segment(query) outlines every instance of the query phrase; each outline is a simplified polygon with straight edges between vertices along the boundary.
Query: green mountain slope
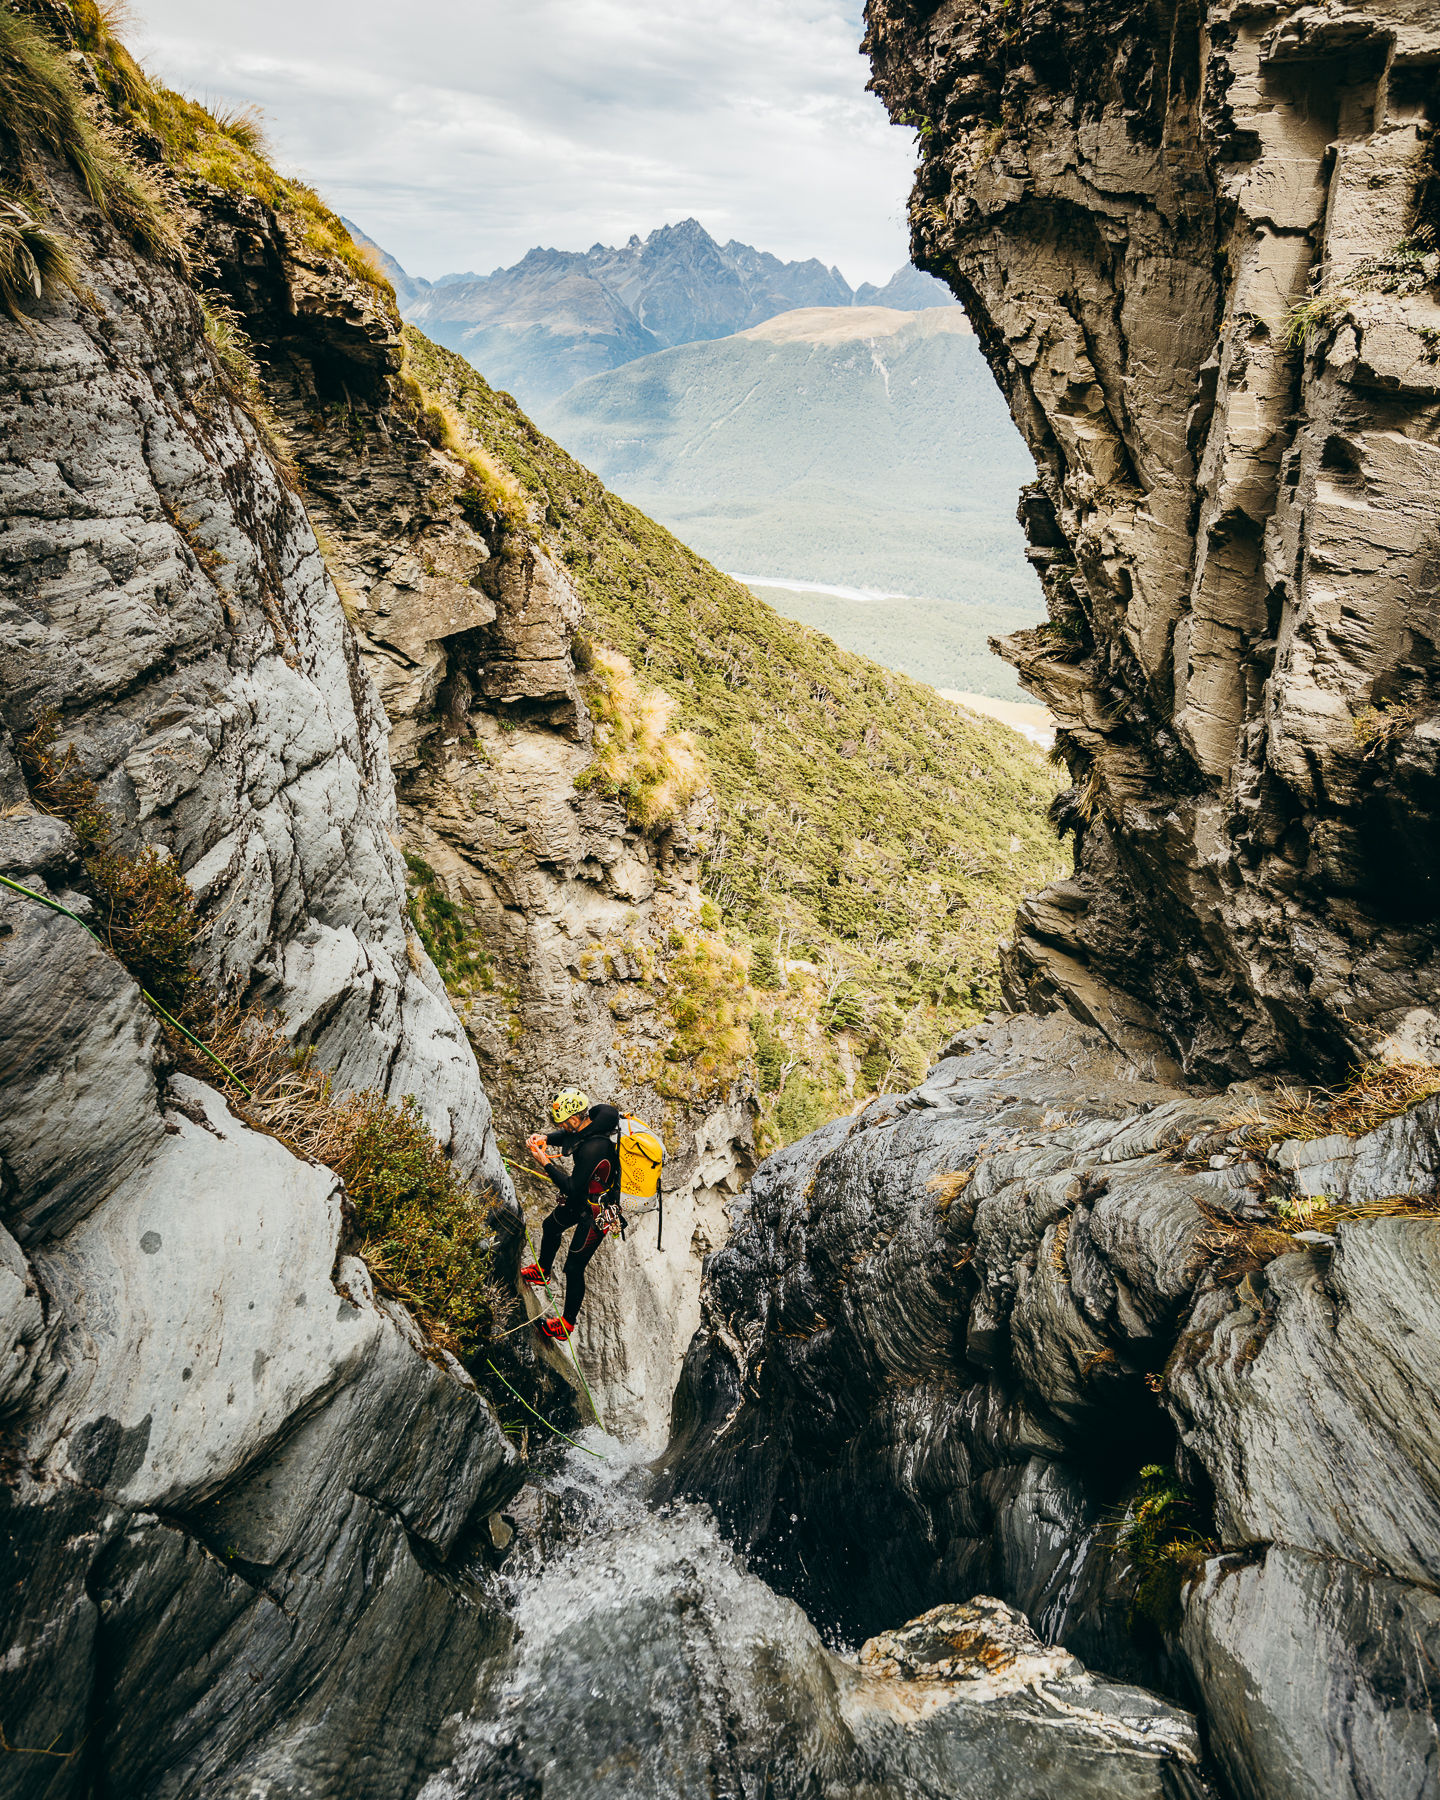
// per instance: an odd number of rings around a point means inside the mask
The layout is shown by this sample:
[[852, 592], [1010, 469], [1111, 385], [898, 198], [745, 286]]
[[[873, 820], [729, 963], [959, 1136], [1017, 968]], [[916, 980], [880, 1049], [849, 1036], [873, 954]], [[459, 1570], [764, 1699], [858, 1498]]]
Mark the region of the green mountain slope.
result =
[[1004, 727], [971, 720], [926, 687], [842, 650], [825, 637], [779, 615], [606, 487], [525, 419], [510, 396], [495, 393], [465, 360], [406, 328], [408, 366], [428, 391], [454, 407], [474, 436], [544, 510], [543, 537], [584, 595], [588, 629], [679, 701], [677, 724], [692, 732], [706, 757], [718, 808], [705, 882], [737, 941], [752, 948], [759, 969], [773, 957], [815, 965], [816, 977], [797, 974], [751, 1023], [763, 1076], [794, 1059], [782, 1132], [834, 1113], [847, 1057], [863, 1064], [862, 1085], [873, 1087], [885, 1074], [917, 1076], [946, 1034], [993, 1003], [995, 946], [1021, 896], [1059, 873], [1065, 860], [1044, 818], [1055, 776], [1042, 757]]
[[583, 382], [545, 410], [540, 421], [579, 460], [721, 567], [759, 577], [770, 575], [1011, 608], [1014, 626], [1040, 617], [1042, 601], [1014, 515], [1016, 490], [1034, 471], [959, 308], [903, 313], [881, 308], [817, 308], [785, 315], [735, 337], [677, 347]]

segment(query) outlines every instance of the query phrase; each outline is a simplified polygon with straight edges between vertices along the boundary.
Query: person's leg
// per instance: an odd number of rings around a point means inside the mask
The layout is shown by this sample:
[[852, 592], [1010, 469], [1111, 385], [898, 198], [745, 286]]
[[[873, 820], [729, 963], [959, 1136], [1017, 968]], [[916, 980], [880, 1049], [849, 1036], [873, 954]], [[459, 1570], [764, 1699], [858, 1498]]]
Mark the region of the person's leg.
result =
[[[560, 1201], [543, 1222], [538, 1266], [547, 1282], [565, 1230], [577, 1222], [574, 1203], [562, 1197]], [[589, 1209], [587, 1205], [583, 1209], [585, 1221], [590, 1217]]]
[[585, 1268], [595, 1251], [604, 1240], [604, 1236], [588, 1217], [577, 1229], [565, 1262], [566, 1289], [563, 1316], [566, 1323], [573, 1329], [585, 1295]]

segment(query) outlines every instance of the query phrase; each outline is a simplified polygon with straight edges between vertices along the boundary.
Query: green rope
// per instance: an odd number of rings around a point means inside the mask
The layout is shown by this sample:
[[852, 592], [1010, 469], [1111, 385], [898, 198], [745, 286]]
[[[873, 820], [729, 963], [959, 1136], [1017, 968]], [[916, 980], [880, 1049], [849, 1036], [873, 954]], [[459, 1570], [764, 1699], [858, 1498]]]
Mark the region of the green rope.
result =
[[[253, 1098], [252, 1092], [228, 1066], [197, 1037], [175, 1019], [141, 986], [141, 995], [163, 1019], [197, 1048], [234, 1083], [249, 1100]], [[72, 920], [88, 933], [107, 955], [114, 955], [109, 947], [83, 920], [51, 898], [1, 875], [0, 884]]]
[[602, 1453], [592, 1450], [569, 1437], [540, 1415], [506, 1379], [494, 1364], [487, 1359], [488, 1365], [502, 1383], [521, 1404], [549, 1430], [574, 1447], [601, 1460], [607, 1460]]

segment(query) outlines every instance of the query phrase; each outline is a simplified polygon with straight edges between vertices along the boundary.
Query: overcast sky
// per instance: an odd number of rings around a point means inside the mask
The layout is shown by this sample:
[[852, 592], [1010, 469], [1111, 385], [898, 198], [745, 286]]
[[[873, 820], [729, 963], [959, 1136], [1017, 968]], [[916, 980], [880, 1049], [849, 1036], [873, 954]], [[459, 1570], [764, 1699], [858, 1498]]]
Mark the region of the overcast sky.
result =
[[416, 275], [509, 265], [535, 244], [580, 250], [695, 215], [720, 242], [733, 237], [787, 258], [821, 257], [853, 283], [885, 280], [908, 256], [904, 211], [913, 159], [913, 133], [889, 126], [880, 103], [864, 89], [869, 64], [859, 56], [860, 0], [421, 0], [135, 0], [126, 36], [154, 76], [198, 98], [260, 104], [281, 169], [301, 174]]

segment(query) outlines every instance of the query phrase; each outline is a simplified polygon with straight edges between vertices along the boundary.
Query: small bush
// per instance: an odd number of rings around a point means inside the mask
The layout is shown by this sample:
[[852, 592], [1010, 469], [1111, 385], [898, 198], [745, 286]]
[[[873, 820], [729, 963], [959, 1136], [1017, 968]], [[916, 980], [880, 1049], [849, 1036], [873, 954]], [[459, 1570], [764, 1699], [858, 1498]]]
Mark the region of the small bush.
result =
[[1207, 1556], [1214, 1553], [1213, 1526], [1199, 1500], [1180, 1480], [1174, 1469], [1152, 1464], [1140, 1469], [1139, 1491], [1117, 1532], [1116, 1547], [1130, 1562], [1138, 1580], [1129, 1614], [1129, 1629], [1138, 1639], [1173, 1637], [1182, 1620], [1181, 1593], [1186, 1582], [1198, 1578]]
[[160, 1005], [182, 1019], [194, 1001], [198, 978], [189, 963], [196, 929], [194, 896], [176, 862], [149, 845], [133, 855], [121, 851], [115, 842], [112, 823], [71, 745], [58, 753], [59, 714], [51, 707], [18, 742], [20, 758], [35, 805], [72, 826], [85, 857], [86, 884], [97, 910], [96, 930], [119, 961]]
[[494, 977], [490, 959], [484, 949], [482, 936], [466, 913], [446, 896], [436, 873], [424, 860], [407, 852], [404, 858], [412, 883], [407, 901], [409, 915], [422, 944], [448, 988], [462, 992], [476, 981], [487, 990], [493, 989]]
[[782, 984], [774, 945], [767, 938], [755, 942], [750, 961], [750, 984], [759, 990], [778, 990]]
[[1381, 700], [1374, 705], [1361, 708], [1354, 716], [1352, 723], [1355, 740], [1369, 758], [1379, 755], [1391, 744], [1406, 735], [1419, 715], [1415, 705]]
[[576, 782], [577, 788], [596, 787], [624, 801], [631, 823], [650, 830], [671, 821], [705, 785], [705, 765], [691, 735], [669, 730], [678, 704], [659, 688], [642, 685], [626, 657], [596, 645], [592, 676], [586, 687], [586, 699], [595, 722], [595, 760]]

